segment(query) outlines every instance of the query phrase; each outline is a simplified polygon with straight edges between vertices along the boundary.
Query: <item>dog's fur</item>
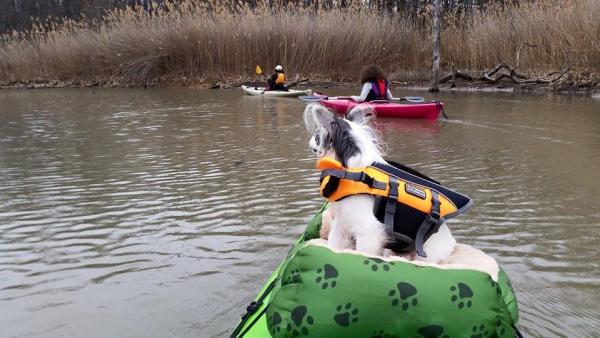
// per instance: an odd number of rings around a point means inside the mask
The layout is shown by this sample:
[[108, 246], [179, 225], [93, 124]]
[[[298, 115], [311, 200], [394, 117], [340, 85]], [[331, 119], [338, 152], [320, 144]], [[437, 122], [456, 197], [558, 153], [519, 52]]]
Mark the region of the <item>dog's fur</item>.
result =
[[[382, 145], [376, 132], [371, 125], [373, 114], [371, 110], [359, 107], [355, 108], [348, 113], [346, 118], [340, 118], [324, 107], [318, 104], [309, 104], [304, 111], [304, 120], [311, 137], [309, 143], [311, 150], [320, 158], [326, 156], [334, 158], [345, 166], [359, 168], [368, 166], [375, 162], [384, 163]], [[384, 254], [384, 246], [388, 238], [383, 224], [377, 220], [373, 213], [374, 203], [374, 197], [366, 195], [355, 195], [336, 202], [331, 203], [328, 217], [331, 224], [328, 236], [328, 244], [336, 249], [352, 249], [355, 241], [356, 250], [365, 254], [380, 256]], [[416, 259], [432, 262], [438, 262], [448, 257], [452, 252], [456, 243], [447, 226], [442, 223], [438, 232], [432, 235], [424, 244], [424, 248], [427, 254], [426, 258], [414, 255]]]

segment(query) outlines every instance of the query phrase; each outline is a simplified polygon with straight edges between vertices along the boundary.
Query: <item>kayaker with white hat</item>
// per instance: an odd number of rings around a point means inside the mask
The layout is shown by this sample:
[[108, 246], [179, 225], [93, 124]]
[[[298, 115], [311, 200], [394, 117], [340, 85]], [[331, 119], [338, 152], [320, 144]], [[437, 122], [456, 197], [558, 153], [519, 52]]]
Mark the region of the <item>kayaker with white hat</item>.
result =
[[283, 67], [281, 65], [277, 65], [275, 68], [275, 72], [272, 74], [268, 80], [268, 85], [269, 83], [270, 90], [281, 91], [288, 91], [288, 89], [285, 85], [285, 75], [283, 71]]

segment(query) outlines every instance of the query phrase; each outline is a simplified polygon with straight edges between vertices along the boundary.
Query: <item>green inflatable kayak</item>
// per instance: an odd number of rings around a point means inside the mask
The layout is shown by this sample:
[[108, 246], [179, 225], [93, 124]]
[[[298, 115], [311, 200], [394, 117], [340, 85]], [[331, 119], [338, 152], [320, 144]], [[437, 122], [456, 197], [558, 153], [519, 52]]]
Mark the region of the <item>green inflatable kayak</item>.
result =
[[490, 337], [507, 338], [520, 337], [517, 327], [518, 315], [517, 301], [509, 280], [504, 272], [493, 259], [477, 249], [464, 245], [458, 245], [452, 256], [441, 264], [417, 263], [399, 257], [381, 258], [364, 256], [350, 250], [334, 253], [319, 236], [319, 230], [324, 207], [310, 223], [304, 233], [259, 293], [257, 298], [248, 306], [247, 311], [231, 336], [237, 338], [336, 337], [353, 338], [430, 337], [447, 338], [462, 337], [479, 338]]

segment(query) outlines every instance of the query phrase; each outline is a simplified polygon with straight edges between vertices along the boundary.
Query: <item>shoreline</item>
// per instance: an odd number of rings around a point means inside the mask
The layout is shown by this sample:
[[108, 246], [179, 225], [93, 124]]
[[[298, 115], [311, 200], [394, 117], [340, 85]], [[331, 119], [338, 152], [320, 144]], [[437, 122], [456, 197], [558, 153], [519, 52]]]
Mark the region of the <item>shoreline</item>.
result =
[[[78, 80], [43, 80], [0, 82], [0, 89], [47, 89], [70, 88], [185, 88], [210, 89], [214, 90], [238, 88], [242, 85], [254, 85], [265, 81], [255, 81], [249, 78], [228, 78], [224, 81], [219, 81], [200, 79], [190, 79], [184, 78], [164, 80], [143, 85], [128, 83], [118, 79]], [[465, 82], [457, 81], [453, 87], [450, 83], [439, 84], [440, 92], [487, 93], [517, 93], [538, 95], [585, 96], [600, 99], [600, 86], [582, 86], [575, 83], [545, 84], [519, 84], [507, 82], [492, 84], [479, 81], [471, 82]], [[295, 88], [361, 88], [361, 83], [354, 81], [337, 81], [325, 79], [311, 80], [298, 84]], [[390, 81], [390, 88], [397, 89], [419, 91], [429, 91], [429, 81]]]

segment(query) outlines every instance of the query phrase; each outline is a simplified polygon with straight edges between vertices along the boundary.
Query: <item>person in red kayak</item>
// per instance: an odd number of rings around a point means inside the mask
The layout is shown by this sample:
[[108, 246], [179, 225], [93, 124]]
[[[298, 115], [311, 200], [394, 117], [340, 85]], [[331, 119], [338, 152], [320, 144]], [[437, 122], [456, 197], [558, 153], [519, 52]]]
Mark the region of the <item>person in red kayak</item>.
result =
[[283, 71], [283, 67], [280, 65], [275, 66], [275, 71], [268, 80], [268, 85], [269, 83], [270, 90], [281, 91], [288, 91], [288, 89], [285, 85], [285, 75]]
[[359, 102], [378, 100], [392, 100], [393, 98], [388, 86], [388, 82], [381, 68], [376, 65], [373, 64], [366, 66], [361, 70], [360, 79], [361, 83], [363, 83], [363, 87], [360, 96], [350, 96], [354, 101]]

